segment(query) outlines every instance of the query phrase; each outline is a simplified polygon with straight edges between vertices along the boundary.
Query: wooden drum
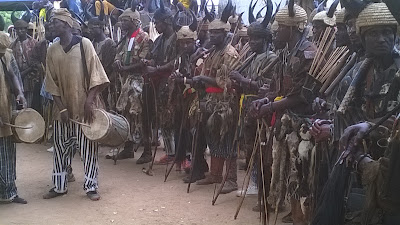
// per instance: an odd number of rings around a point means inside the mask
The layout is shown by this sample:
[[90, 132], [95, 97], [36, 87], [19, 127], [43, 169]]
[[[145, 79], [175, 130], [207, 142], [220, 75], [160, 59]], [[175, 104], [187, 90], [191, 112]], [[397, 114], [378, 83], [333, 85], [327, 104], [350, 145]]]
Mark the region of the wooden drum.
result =
[[15, 138], [17, 142], [32, 143], [36, 142], [42, 138], [45, 132], [45, 122], [42, 116], [38, 112], [30, 108], [16, 111], [13, 112], [12, 123], [11, 127]]
[[122, 116], [109, 113], [102, 109], [94, 109], [94, 118], [93, 123], [88, 126], [82, 126], [82, 130], [85, 135], [89, 140], [96, 141], [107, 146], [115, 147], [120, 146], [125, 143], [130, 133], [130, 127], [128, 122], [126, 118]]

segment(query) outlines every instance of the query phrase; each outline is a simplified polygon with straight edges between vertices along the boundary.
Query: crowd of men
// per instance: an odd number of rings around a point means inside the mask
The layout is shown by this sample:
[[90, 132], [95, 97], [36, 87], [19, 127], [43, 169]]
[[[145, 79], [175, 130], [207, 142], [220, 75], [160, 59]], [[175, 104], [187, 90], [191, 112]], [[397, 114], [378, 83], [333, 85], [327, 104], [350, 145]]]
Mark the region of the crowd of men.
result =
[[[262, 217], [268, 218], [286, 207], [291, 211], [282, 221], [297, 224], [331, 225], [346, 224], [400, 224], [400, 153], [399, 119], [400, 85], [400, 59], [398, 41], [400, 14], [400, 7], [397, 1], [341, 0], [341, 9], [337, 11], [339, 0], [334, 1], [329, 8], [323, 0], [312, 12], [308, 12], [292, 0], [278, 6], [265, 0], [265, 9], [254, 16], [256, 2], [251, 1], [249, 9], [249, 25], [245, 25], [230, 0], [216, 15], [214, 4], [211, 10], [202, 4], [199, 8], [189, 1], [176, 1], [171, 7], [163, 1], [151, 17], [158, 35], [154, 34], [153, 26], [142, 26], [140, 4], [133, 0], [117, 17], [114, 25], [111, 21], [113, 5], [105, 0], [96, 2], [96, 16], [83, 19], [65, 8], [55, 9], [47, 15], [43, 41], [28, 34], [29, 20], [13, 18], [13, 27], [16, 37], [11, 44], [10, 34], [0, 31], [0, 170], [0, 200], [4, 202], [27, 203], [17, 193], [15, 182], [16, 147], [11, 128], [4, 123], [11, 123], [12, 109], [29, 107], [35, 109], [51, 120], [53, 152], [53, 188], [42, 197], [49, 199], [64, 195], [68, 190], [68, 183], [75, 180], [72, 172], [71, 161], [76, 152], [80, 153], [85, 169], [84, 191], [91, 200], [99, 200], [98, 185], [98, 143], [89, 139], [83, 134], [81, 122], [93, 123], [93, 109], [100, 108], [123, 115], [129, 122], [130, 134], [121, 151], [112, 150], [105, 158], [119, 160], [134, 158], [135, 146], [143, 146], [143, 154], [136, 160], [137, 164], [151, 163], [153, 159], [152, 146], [160, 145], [159, 132], [162, 137], [165, 154], [156, 164], [169, 164], [189, 174], [182, 181], [199, 185], [221, 184], [216, 196], [237, 191], [237, 196], [258, 195], [258, 203], [252, 210], [263, 212]], [[238, 190], [237, 174], [239, 169], [246, 170], [247, 181], [242, 190]], [[206, 161], [208, 148], [210, 157], [210, 165]]]

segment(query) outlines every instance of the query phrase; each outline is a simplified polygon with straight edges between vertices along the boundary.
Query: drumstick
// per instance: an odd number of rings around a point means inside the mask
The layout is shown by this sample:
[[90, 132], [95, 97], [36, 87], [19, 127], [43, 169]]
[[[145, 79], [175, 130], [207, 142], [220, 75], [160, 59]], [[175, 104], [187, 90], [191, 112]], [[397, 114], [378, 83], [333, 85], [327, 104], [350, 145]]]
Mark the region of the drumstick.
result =
[[14, 128], [25, 129], [31, 129], [34, 127], [32, 126], [27, 127], [15, 125], [8, 123], [3, 123], [6, 125]]
[[91, 128], [91, 126], [87, 124], [77, 121], [73, 119], [69, 119], [70, 121], [75, 123], [86, 127]]

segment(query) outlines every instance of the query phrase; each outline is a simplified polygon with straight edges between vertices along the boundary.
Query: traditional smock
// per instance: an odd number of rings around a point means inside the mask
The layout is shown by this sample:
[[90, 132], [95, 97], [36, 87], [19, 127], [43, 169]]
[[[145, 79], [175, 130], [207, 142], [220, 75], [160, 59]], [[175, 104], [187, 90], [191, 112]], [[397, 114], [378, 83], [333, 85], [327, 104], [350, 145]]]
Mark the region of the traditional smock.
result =
[[[74, 45], [66, 53], [58, 41], [49, 47], [46, 61], [46, 91], [50, 93], [54, 96], [60, 96], [62, 101], [62, 102], [68, 111], [70, 118], [77, 120], [82, 120], [84, 117], [84, 106], [89, 90], [94, 87], [102, 84], [109, 83], [109, 81], [101, 63], [90, 40], [82, 37], [82, 42]], [[88, 79], [85, 78], [81, 54], [80, 46], [82, 43], [85, 54], [87, 67], [89, 75]], [[60, 118], [59, 113], [59, 109], [56, 105], [55, 116], [57, 120]]]

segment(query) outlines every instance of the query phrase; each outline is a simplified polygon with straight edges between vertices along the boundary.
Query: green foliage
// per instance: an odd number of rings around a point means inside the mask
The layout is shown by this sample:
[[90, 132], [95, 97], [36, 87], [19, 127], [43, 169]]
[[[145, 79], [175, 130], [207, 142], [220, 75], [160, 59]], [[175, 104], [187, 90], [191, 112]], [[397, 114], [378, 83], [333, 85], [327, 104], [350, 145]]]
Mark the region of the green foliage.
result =
[[[8, 26], [12, 25], [11, 17], [12, 11], [0, 11], [0, 15], [4, 18], [5, 24], [5, 30], [7, 33], [7, 30]], [[19, 18], [20, 18], [20, 16], [25, 12], [21, 11], [16, 11], [15, 14], [16, 17]]]

